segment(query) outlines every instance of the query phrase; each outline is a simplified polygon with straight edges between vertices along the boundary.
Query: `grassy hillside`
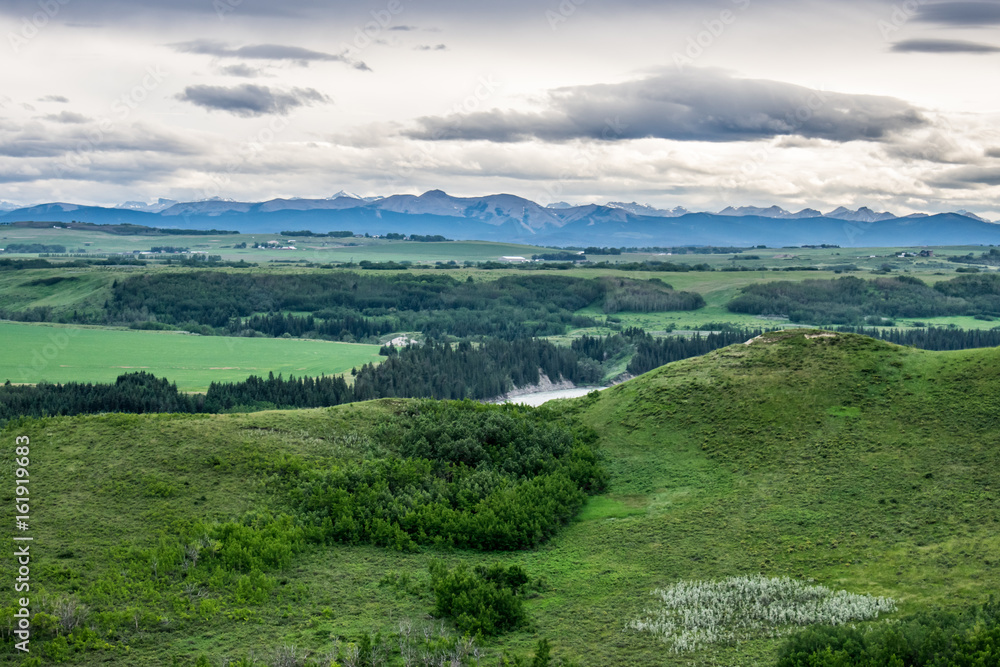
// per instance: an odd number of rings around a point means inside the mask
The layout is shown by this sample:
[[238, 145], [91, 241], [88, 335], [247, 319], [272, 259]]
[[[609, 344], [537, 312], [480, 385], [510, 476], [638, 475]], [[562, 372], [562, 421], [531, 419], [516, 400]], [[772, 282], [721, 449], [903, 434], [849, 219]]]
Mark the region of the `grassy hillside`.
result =
[[[679, 582], [764, 573], [895, 599], [901, 613], [982, 601], [1000, 585], [1000, 506], [1000, 349], [931, 354], [852, 335], [801, 330], [776, 334], [659, 369], [606, 391], [557, 404], [556, 410], [596, 429], [609, 476], [608, 493], [590, 499], [574, 520], [549, 541], [531, 550], [491, 554], [426, 546], [410, 554], [373, 546], [313, 546], [295, 554], [289, 565], [264, 571], [263, 595], [236, 596], [244, 573], [224, 585], [190, 585], [201, 576], [180, 566], [153, 574], [153, 557], [166, 564], [171, 540], [194, 521], [225, 521], [286, 506], [272, 466], [288, 455], [314, 462], [388, 457], [379, 423], [410, 403], [387, 401], [322, 410], [217, 416], [105, 416], [52, 419], [9, 425], [2, 437], [12, 450], [14, 435], [31, 436], [32, 528], [37, 547], [31, 569], [47, 602], [71, 595], [99, 612], [107, 590], [113, 611], [148, 606], [153, 617], [123, 624], [105, 647], [75, 657], [82, 664], [192, 664], [203, 653], [216, 665], [251, 648], [263, 659], [285, 644], [317, 655], [338, 640], [358, 643], [363, 632], [395, 634], [402, 619], [427, 626], [434, 606], [429, 584], [428, 562], [519, 564], [537, 585], [524, 601], [530, 626], [484, 643], [489, 654], [506, 648], [525, 655], [544, 636], [557, 653], [590, 665], [768, 664], [778, 643], [767, 638], [678, 656], [651, 635], [624, 628], [654, 603], [649, 591]], [[4, 560], [0, 576], [12, 579], [11, 560]], [[4, 488], [5, 506], [11, 507], [12, 489]]]

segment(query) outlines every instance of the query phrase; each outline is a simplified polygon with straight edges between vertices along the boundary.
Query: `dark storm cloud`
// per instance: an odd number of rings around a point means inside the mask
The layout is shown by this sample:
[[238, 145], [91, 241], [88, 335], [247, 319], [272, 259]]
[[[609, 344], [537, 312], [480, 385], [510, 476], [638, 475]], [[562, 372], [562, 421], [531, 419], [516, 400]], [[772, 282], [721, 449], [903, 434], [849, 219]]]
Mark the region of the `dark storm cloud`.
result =
[[170, 45], [178, 52], [199, 54], [220, 57], [256, 60], [289, 61], [305, 66], [311, 62], [322, 61], [344, 63], [361, 70], [369, 70], [365, 63], [353, 60], [344, 55], [327, 53], [296, 46], [269, 44], [248, 45], [236, 48], [232, 48], [223, 43], [212, 40], [199, 39]]
[[177, 98], [210, 110], [224, 111], [242, 117], [250, 117], [274, 114], [283, 114], [295, 108], [328, 101], [328, 97], [312, 88], [296, 88], [286, 91], [279, 91], [263, 86], [245, 84], [240, 86], [231, 87], [204, 85], [188, 86]]
[[962, 189], [979, 186], [1000, 186], [1000, 167], [964, 167], [945, 172], [930, 182], [934, 186], [951, 189]]
[[716, 70], [689, 70], [684, 73], [664, 73], [624, 83], [568, 87], [550, 91], [547, 109], [537, 113], [497, 110], [418, 119], [419, 128], [408, 133], [411, 138], [430, 140], [480, 140], [511, 143], [532, 138], [557, 142], [578, 139], [613, 141], [646, 138], [718, 142], [754, 140], [782, 135], [792, 135], [836, 141], [881, 140], [891, 134], [926, 124], [918, 109], [901, 100], [889, 97], [823, 92], [777, 81], [737, 79]]
[[899, 53], [952, 53], [985, 54], [1000, 52], [1000, 47], [979, 43], [960, 40], [940, 39], [911, 39], [899, 42], [893, 45], [891, 51]]
[[939, 2], [923, 5], [920, 9], [916, 18], [921, 21], [947, 25], [966, 27], [980, 27], [1000, 24], [1000, 2]]

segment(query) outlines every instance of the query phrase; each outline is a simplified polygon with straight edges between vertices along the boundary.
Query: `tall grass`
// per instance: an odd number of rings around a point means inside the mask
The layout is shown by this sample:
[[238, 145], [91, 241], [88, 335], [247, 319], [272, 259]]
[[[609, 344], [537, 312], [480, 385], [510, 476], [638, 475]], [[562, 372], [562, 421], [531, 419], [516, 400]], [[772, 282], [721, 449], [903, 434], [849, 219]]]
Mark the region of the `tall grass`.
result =
[[656, 589], [652, 593], [659, 601], [658, 607], [645, 610], [646, 617], [630, 622], [626, 628], [657, 635], [677, 653], [695, 650], [711, 644], [728, 644], [764, 637], [774, 637], [786, 634], [796, 626], [819, 624], [839, 625], [852, 621], [869, 620], [896, 609], [892, 599], [831, 590], [821, 585], [811, 585], [785, 577], [771, 578], [758, 575], [732, 577], [719, 581], [680, 582], [666, 589]]

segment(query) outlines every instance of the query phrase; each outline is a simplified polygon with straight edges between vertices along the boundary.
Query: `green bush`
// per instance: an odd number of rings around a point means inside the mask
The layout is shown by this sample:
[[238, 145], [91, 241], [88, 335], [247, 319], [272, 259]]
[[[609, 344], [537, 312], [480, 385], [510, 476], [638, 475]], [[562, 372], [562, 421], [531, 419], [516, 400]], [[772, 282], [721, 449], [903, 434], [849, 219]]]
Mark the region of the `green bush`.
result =
[[435, 598], [435, 613], [452, 619], [459, 631], [474, 635], [491, 636], [514, 630], [524, 625], [527, 621], [519, 593], [528, 582], [528, 577], [518, 565], [506, 569], [498, 563], [488, 568], [480, 566], [471, 571], [462, 563], [450, 571], [442, 562], [434, 560], [430, 564], [431, 583]]
[[790, 637], [779, 650], [777, 667], [838, 667], [895, 665], [913, 667], [991, 666], [1000, 664], [1000, 604], [991, 598], [987, 604], [970, 608], [960, 613], [945, 611], [924, 612], [903, 618], [897, 622], [861, 629], [848, 626], [822, 626], [809, 628]]

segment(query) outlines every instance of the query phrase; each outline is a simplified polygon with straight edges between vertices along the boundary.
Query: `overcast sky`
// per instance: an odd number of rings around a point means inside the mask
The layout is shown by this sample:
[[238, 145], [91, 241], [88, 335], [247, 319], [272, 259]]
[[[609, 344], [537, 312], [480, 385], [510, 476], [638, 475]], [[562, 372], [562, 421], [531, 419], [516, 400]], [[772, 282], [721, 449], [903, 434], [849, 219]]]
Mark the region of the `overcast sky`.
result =
[[509, 192], [545, 203], [633, 202], [715, 211], [727, 205], [780, 205], [788, 209], [868, 206], [897, 213], [964, 209], [1000, 219], [1000, 0], [971, 2], [755, 0], [518, 0], [467, 2], [456, 0], [289, 1], [237, 0], [0, 0], [0, 199], [25, 204], [60, 201], [108, 205], [130, 200], [228, 198], [257, 201], [277, 197], [327, 197], [342, 189], [362, 195], [416, 194], [433, 188], [464, 196]]

